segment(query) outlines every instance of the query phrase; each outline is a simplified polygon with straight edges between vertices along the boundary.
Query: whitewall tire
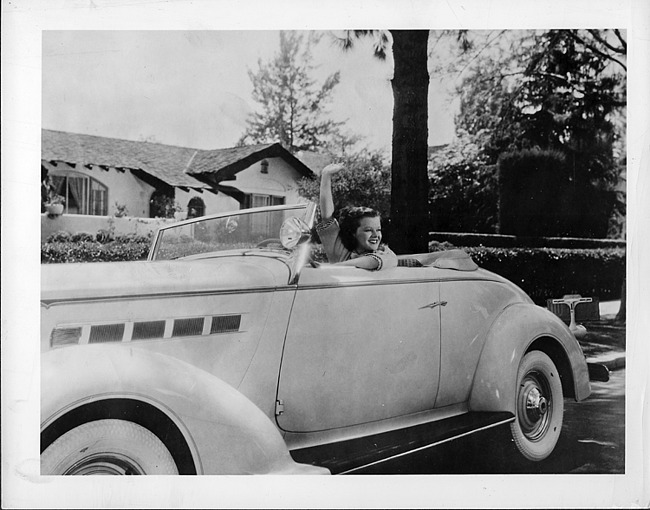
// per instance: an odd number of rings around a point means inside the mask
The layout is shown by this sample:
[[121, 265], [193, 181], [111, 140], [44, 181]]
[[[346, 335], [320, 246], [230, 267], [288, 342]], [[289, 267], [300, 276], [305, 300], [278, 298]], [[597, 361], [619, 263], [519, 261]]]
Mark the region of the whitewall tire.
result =
[[51, 444], [41, 455], [41, 475], [149, 475], [179, 474], [172, 455], [158, 437], [144, 427], [128, 421], [109, 419], [86, 423], [67, 432]]
[[528, 459], [534, 461], [543, 460], [551, 454], [560, 436], [563, 419], [563, 395], [560, 377], [553, 361], [544, 353], [540, 351], [531, 351], [524, 356], [519, 366], [517, 378], [516, 411], [515, 421], [511, 425], [511, 430], [514, 441], [519, 451]]

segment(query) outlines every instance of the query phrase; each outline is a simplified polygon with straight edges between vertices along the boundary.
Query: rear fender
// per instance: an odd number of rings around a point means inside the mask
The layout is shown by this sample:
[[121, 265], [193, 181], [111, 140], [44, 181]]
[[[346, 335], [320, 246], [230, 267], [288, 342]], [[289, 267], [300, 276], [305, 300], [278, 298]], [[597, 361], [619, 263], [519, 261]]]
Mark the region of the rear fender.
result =
[[549, 311], [536, 305], [519, 303], [511, 305], [505, 309], [495, 321], [487, 335], [474, 378], [468, 406], [473, 411], [502, 411], [515, 412], [515, 402], [517, 373], [521, 359], [530, 350], [541, 350], [547, 353], [555, 363], [562, 377], [565, 394], [573, 396], [578, 401], [589, 397], [590, 389], [588, 371], [583, 352], [574, 336], [560, 319]]
[[41, 418], [43, 431], [72, 411], [84, 405], [110, 399], [141, 400], [165, 413], [180, 430], [191, 452], [198, 474], [301, 473], [317, 472], [315, 468], [298, 464], [293, 461], [279, 432], [268, 417], [242, 394], [216, 377], [177, 359], [132, 347], [102, 345], [57, 348], [42, 355]]

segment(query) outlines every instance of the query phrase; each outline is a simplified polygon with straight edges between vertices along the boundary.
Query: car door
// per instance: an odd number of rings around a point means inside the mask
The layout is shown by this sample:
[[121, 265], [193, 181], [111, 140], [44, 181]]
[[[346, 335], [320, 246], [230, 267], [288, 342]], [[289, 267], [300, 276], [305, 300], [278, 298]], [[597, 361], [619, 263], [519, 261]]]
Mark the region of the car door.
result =
[[360, 269], [331, 266], [327, 268], [305, 268], [301, 276], [287, 332], [278, 389], [278, 398], [284, 410], [277, 418], [280, 428], [293, 432], [313, 432], [355, 425], [423, 411], [434, 407], [438, 385], [440, 353], [440, 326], [439, 283], [432, 279], [432, 268], [396, 268], [380, 272], [371, 272]]
[[436, 407], [442, 407], [467, 401], [474, 380], [474, 376], [488, 330], [501, 311], [510, 303], [518, 300], [518, 295], [504, 283], [480, 279], [474, 279], [470, 276], [454, 277], [458, 272], [451, 270], [441, 270], [440, 275], [443, 280], [440, 285], [441, 313], [441, 377]]

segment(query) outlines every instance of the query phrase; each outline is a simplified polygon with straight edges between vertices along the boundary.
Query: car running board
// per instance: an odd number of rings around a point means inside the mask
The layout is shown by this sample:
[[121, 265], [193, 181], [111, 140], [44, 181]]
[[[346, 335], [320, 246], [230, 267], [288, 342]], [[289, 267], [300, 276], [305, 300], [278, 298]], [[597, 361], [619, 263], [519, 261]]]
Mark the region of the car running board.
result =
[[514, 421], [514, 414], [507, 412], [470, 412], [461, 415], [417, 426], [339, 442], [293, 450], [289, 453], [296, 462], [326, 467], [334, 474], [346, 474], [356, 472], [364, 468], [439, 445], [479, 431], [502, 425]]

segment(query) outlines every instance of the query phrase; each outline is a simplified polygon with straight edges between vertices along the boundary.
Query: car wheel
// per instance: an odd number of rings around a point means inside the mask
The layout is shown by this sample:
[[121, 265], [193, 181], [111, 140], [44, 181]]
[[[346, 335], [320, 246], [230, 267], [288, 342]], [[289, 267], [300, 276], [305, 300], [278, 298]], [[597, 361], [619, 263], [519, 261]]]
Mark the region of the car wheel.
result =
[[143, 427], [134, 423], [121, 420], [106, 419], [83, 424], [65, 433], [50, 445], [41, 455], [41, 475], [134, 475], [157, 474], [179, 474], [176, 465], [169, 451], [156, 435]]
[[516, 413], [515, 420], [511, 425], [511, 430], [514, 441], [519, 451], [528, 459], [534, 461], [543, 460], [551, 454], [557, 442], [561, 432], [563, 417], [563, 394], [559, 374], [552, 360], [544, 353], [540, 351], [531, 351], [524, 356], [519, 366], [517, 378]]

